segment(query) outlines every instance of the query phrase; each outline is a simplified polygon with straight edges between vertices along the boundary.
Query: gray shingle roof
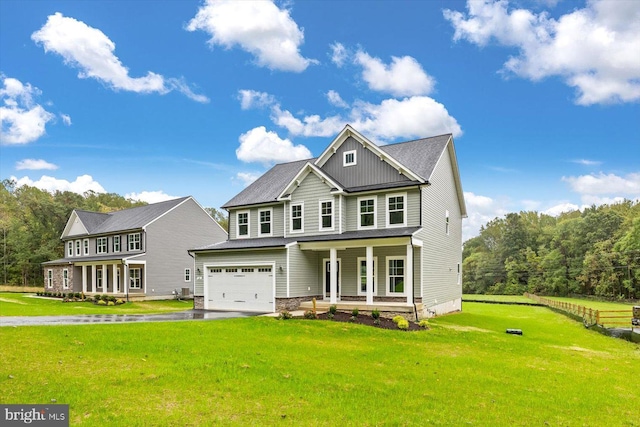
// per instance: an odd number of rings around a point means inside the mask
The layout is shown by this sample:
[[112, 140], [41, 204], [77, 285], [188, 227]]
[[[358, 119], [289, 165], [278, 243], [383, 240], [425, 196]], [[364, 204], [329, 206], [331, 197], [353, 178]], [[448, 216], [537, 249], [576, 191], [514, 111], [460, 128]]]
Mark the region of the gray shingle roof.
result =
[[104, 261], [123, 260], [144, 255], [144, 253], [140, 254], [112, 254], [106, 255], [86, 256], [80, 257], [70, 257], [44, 262], [40, 265], [49, 265], [70, 264], [81, 261], [83, 262], [88, 261]]
[[297, 239], [290, 238], [275, 237], [273, 238], [237, 239], [233, 240], [229, 240], [219, 243], [208, 245], [190, 250], [194, 252], [203, 251], [233, 250], [242, 249], [276, 248], [280, 247], [284, 248], [285, 245]]
[[452, 134], [443, 135], [411, 141], [381, 146], [379, 148], [387, 153], [415, 173], [419, 175], [425, 180], [429, 179]]

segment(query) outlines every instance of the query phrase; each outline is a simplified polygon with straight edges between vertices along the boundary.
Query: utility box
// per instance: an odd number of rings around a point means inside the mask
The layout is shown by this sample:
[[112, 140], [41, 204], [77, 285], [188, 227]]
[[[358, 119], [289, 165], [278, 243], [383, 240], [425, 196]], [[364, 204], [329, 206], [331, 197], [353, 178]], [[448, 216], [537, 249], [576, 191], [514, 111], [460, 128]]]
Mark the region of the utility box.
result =
[[640, 326], [640, 306], [634, 306], [633, 309], [633, 314], [632, 325], [635, 326]]
[[190, 288], [186, 287], [183, 287], [182, 290], [182, 297], [189, 297], [190, 293]]

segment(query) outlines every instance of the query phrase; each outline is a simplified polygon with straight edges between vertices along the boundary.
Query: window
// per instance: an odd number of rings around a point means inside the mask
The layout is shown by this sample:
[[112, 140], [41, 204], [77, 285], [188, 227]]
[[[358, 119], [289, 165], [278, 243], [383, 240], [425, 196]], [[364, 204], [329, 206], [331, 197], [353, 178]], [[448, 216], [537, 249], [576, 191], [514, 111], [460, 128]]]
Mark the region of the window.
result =
[[259, 211], [259, 236], [272, 236], [272, 223], [271, 225], [272, 217], [272, 208], [267, 210], [263, 210]]
[[50, 268], [47, 272], [47, 288], [52, 288], [53, 286], [53, 272]]
[[107, 237], [100, 237], [96, 239], [96, 253], [99, 254], [107, 253], [108, 239]]
[[120, 252], [120, 239], [121, 239], [119, 235], [115, 236], [114, 235], [112, 241], [113, 245], [113, 252]]
[[67, 250], [68, 257], [72, 257], [73, 255], [73, 243], [74, 242], [70, 241], [67, 243], [68, 251]]
[[376, 198], [362, 198], [358, 199], [359, 211], [359, 219], [358, 228], [376, 228]]
[[449, 235], [450, 226], [449, 215], [449, 211], [447, 210], [445, 214], [446, 215], [445, 222], [445, 229], [446, 235]]
[[406, 226], [406, 216], [405, 212], [406, 204], [406, 194], [395, 194], [393, 195], [387, 195], [387, 226]]
[[254, 269], [252, 268], [242, 268], [241, 271], [243, 273], [253, 273], [254, 271]]
[[96, 287], [98, 288], [102, 288], [103, 286], [103, 270], [101, 269], [97, 269], [96, 272]]
[[75, 254], [76, 256], [80, 256], [81, 254], [81, 242], [82, 241], [79, 240], [75, 241], [75, 249], [76, 247]]
[[237, 212], [237, 237], [249, 237], [249, 214], [248, 210], [243, 212]]
[[213, 273], [222, 273], [222, 269], [220, 268], [210, 268], [210, 272]]
[[128, 250], [131, 251], [141, 250], [141, 234], [139, 233], [135, 233], [133, 234], [129, 234], [128, 237]]
[[291, 232], [304, 232], [303, 223], [303, 204], [291, 204]]
[[260, 267], [262, 268], [258, 268], [258, 272], [271, 272], [272, 270], [272, 268], [270, 267]]
[[184, 281], [186, 282], [190, 282], [191, 280], [191, 269], [189, 268], [185, 268], [184, 273]]
[[331, 230], [334, 228], [333, 221], [333, 201], [320, 201], [320, 230]]
[[84, 255], [89, 255], [89, 239], [84, 239], [83, 242], [83, 251]]
[[141, 289], [141, 269], [139, 268], [131, 268], [130, 271], [130, 289]]
[[227, 268], [225, 271], [228, 273], [237, 273], [238, 269], [236, 268]]
[[392, 294], [404, 294], [405, 290], [404, 282], [405, 270], [405, 257], [388, 257], [387, 260], [388, 263], [387, 268], [388, 286], [387, 293], [391, 295]]
[[69, 289], [69, 282], [68, 269], [63, 269], [63, 289]]
[[345, 151], [343, 154], [343, 166], [350, 166], [355, 165], [357, 164], [357, 160], [356, 155], [357, 154], [356, 150], [352, 150], [350, 151]]
[[[358, 257], [357, 260], [359, 268], [359, 276], [358, 295], [366, 295], [366, 281], [367, 277], [366, 272], [366, 258]], [[373, 290], [374, 296], [377, 292], [377, 276], [376, 271], [377, 261], [377, 257], [374, 257], [373, 264]]]
[[457, 263], [457, 284], [460, 285], [461, 283], [461, 264], [459, 263]]

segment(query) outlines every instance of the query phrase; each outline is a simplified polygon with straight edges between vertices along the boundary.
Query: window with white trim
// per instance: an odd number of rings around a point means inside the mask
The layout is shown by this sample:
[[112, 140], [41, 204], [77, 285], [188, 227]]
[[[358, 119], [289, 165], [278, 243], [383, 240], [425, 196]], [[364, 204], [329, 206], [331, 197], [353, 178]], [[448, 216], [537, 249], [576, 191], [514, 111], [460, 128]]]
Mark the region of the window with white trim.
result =
[[449, 235], [450, 229], [450, 225], [449, 212], [450, 211], [446, 210], [445, 215], [446, 215], [445, 220], [445, 231], [447, 236]]
[[69, 289], [69, 282], [68, 269], [63, 269], [63, 289]]
[[405, 271], [406, 257], [387, 257], [387, 295], [405, 295]]
[[[359, 271], [358, 295], [366, 295], [367, 272], [366, 271], [366, 257], [358, 257], [357, 260]], [[377, 292], [377, 276], [376, 271], [377, 261], [377, 257], [373, 257], [373, 290], [374, 296]]]
[[76, 256], [80, 256], [81, 254], [81, 242], [80, 240], [76, 240], [75, 243], [75, 249], [76, 247], [75, 254]]
[[355, 165], [357, 164], [357, 151], [355, 150], [351, 150], [349, 151], [345, 151], [343, 154], [343, 167]]
[[393, 227], [394, 226], [406, 226], [406, 193], [401, 194], [395, 194], [387, 195], [387, 226]]
[[83, 242], [83, 254], [85, 255], [89, 255], [89, 239], [84, 239]]
[[108, 238], [106, 237], [98, 237], [96, 240], [96, 253], [98, 254], [102, 254], [107, 253], [108, 242]]
[[268, 209], [264, 210], [259, 210], [259, 236], [272, 236], [272, 209]]
[[331, 230], [334, 228], [333, 211], [333, 201], [328, 200], [326, 201], [320, 201], [319, 204], [320, 226], [320, 230]]
[[113, 246], [113, 252], [120, 252], [120, 248], [121, 244], [120, 243], [121, 239], [120, 235], [115, 235], [117, 236], [113, 236], [112, 242]]
[[52, 269], [48, 269], [47, 274], [47, 288], [52, 288], [53, 286], [53, 273]]
[[129, 277], [130, 281], [130, 289], [141, 289], [141, 269], [139, 268], [130, 268], [130, 273]]
[[368, 228], [376, 228], [376, 218], [377, 202], [376, 204], [377, 199], [375, 197], [371, 198], [358, 198], [359, 218], [358, 227], [359, 229]]
[[461, 264], [459, 263], [457, 263], [457, 284], [460, 285], [461, 283]]
[[237, 212], [236, 216], [237, 230], [237, 237], [249, 237], [249, 211], [243, 211], [241, 212]]
[[141, 233], [134, 233], [128, 235], [128, 250], [131, 251], [141, 250]]
[[73, 242], [71, 241], [70, 240], [67, 244], [67, 249], [68, 247], [67, 253], [68, 257], [73, 257]]
[[101, 268], [96, 270], [96, 288], [102, 288], [103, 286], [103, 268], [102, 270]]
[[189, 268], [185, 268], [184, 273], [184, 281], [186, 282], [190, 282], [191, 280], [191, 269]]
[[302, 202], [297, 204], [291, 204], [291, 224], [290, 228], [291, 232], [304, 232], [303, 219], [303, 206]]

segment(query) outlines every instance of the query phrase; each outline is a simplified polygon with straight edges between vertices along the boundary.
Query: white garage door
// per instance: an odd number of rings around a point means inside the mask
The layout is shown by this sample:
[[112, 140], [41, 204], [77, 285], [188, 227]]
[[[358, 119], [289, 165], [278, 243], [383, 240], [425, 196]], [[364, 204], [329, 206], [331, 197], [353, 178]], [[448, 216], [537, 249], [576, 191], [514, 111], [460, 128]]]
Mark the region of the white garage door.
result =
[[205, 309], [214, 310], [225, 310], [274, 312], [274, 286], [272, 266], [268, 265], [257, 265], [255, 266], [229, 267], [207, 267], [207, 277], [205, 301]]

